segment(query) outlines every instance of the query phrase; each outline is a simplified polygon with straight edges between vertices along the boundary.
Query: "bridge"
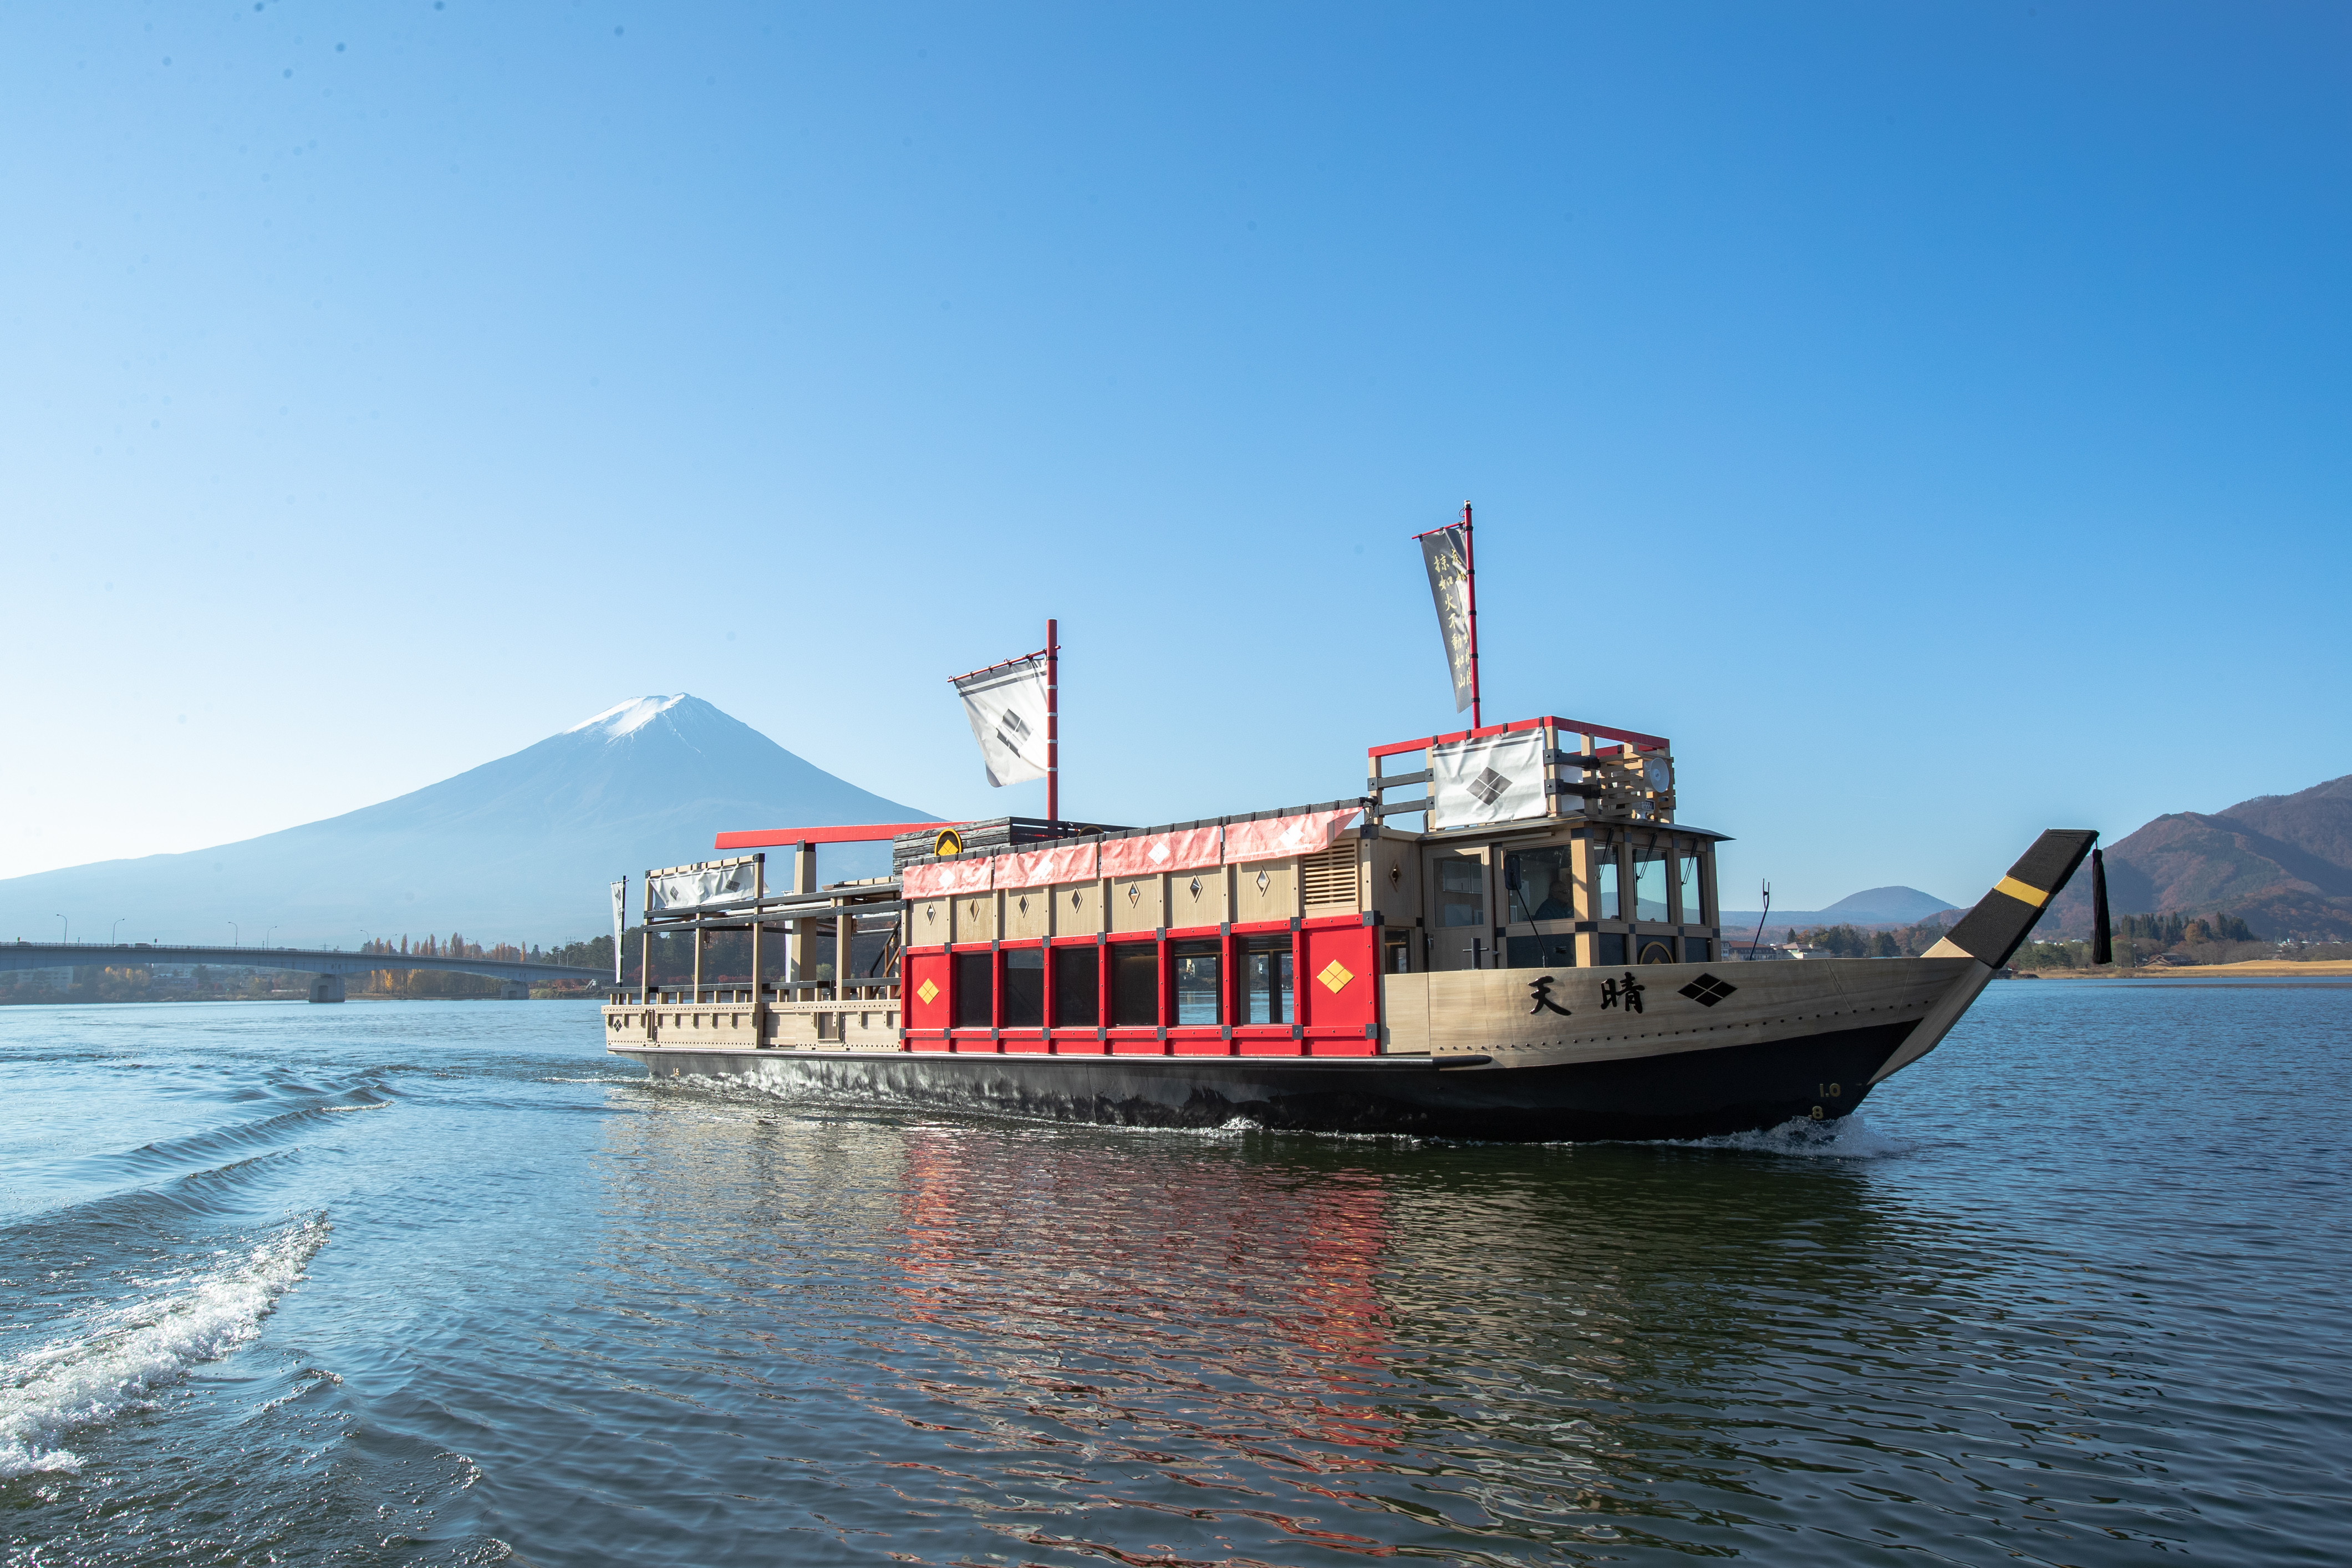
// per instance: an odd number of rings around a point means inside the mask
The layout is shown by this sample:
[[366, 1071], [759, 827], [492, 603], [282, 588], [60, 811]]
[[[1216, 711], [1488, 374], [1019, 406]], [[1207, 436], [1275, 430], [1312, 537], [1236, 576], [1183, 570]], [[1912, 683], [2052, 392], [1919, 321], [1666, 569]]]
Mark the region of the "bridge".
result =
[[503, 981], [501, 997], [523, 997], [531, 981], [610, 981], [608, 970], [575, 966], [492, 959], [266, 947], [177, 946], [151, 943], [113, 944], [19, 942], [0, 945], [0, 972], [103, 966], [203, 965], [295, 971], [313, 974], [310, 1001], [322, 1003], [345, 1001], [345, 976], [374, 971], [429, 970], [490, 976]]

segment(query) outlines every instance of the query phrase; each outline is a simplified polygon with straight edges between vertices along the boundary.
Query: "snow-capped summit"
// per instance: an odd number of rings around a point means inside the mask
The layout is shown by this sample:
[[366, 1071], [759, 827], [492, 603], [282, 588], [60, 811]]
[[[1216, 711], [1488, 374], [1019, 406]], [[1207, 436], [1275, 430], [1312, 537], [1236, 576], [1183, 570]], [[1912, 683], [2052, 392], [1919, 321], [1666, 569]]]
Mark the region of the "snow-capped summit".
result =
[[594, 729], [607, 739], [618, 739], [635, 731], [661, 713], [690, 699], [687, 693], [669, 696], [648, 696], [617, 704], [562, 732], [567, 735]]
[[[631, 699], [521, 751], [413, 793], [341, 816], [216, 848], [85, 865], [0, 881], [0, 916], [20, 911], [26, 931], [55, 909], [127, 910], [141, 931], [168, 941], [217, 939], [231, 918], [249, 928], [275, 927], [275, 943], [357, 946], [366, 934], [459, 931], [474, 940], [545, 942], [596, 935], [608, 925], [607, 883], [645, 870], [714, 858], [713, 835], [730, 829], [923, 820], [928, 814], [860, 789], [813, 765], [704, 700], [683, 694]], [[887, 846], [829, 847], [819, 869], [826, 879], [886, 871]]]

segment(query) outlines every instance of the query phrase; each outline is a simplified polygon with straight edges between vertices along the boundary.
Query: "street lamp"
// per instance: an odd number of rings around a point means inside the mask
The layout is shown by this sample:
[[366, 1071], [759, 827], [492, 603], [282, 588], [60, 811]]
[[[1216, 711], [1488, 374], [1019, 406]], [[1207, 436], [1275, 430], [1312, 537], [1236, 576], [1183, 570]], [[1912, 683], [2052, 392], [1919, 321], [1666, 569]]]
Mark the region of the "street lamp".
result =
[[61, 945], [69, 942], [69, 921], [67, 916], [58, 913], [55, 918], [58, 918], [64, 924], [61, 938]]
[[265, 927], [265, 936], [263, 945], [265, 949], [268, 946], [268, 940], [269, 934], [275, 930], [274, 926]]
[[119, 931], [120, 925], [127, 921], [127, 916], [118, 919], [110, 929], [110, 946], [114, 943], [115, 935]]
[[241, 936], [237, 923], [232, 920], [224, 921], [232, 925], [233, 938], [233, 945], [241, 945]]

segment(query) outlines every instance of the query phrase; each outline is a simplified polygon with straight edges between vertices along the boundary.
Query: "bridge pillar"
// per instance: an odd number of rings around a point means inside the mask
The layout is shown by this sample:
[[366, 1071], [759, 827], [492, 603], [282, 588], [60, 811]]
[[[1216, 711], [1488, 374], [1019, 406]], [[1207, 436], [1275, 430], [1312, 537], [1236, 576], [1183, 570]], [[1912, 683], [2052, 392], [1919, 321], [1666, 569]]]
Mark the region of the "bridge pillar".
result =
[[309, 1001], [315, 1004], [325, 1003], [343, 1003], [347, 999], [345, 979], [341, 973], [321, 973], [312, 975], [310, 981]]
[[528, 983], [519, 980], [503, 980], [500, 984], [499, 1000], [530, 1000], [530, 988]]

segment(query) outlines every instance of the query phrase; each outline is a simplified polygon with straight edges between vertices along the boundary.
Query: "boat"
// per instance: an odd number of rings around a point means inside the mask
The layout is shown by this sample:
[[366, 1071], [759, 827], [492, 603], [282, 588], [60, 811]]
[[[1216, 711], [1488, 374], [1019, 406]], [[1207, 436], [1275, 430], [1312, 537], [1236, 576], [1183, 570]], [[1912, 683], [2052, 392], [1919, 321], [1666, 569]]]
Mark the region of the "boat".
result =
[[[602, 1010], [607, 1047], [661, 1079], [745, 1079], [793, 1100], [1128, 1125], [1273, 1129], [1507, 1141], [1685, 1139], [1840, 1120], [1942, 1041], [2091, 851], [2093, 831], [2049, 829], [1924, 956], [1744, 963], [1720, 924], [1716, 853], [1726, 834], [1679, 820], [1671, 742], [1624, 728], [1546, 716], [1368, 747], [1366, 789], [1352, 798], [1137, 828], [1031, 818], [724, 832], [713, 847], [751, 852], [646, 872], [639, 984], [613, 987]], [[817, 845], [889, 838], [890, 876], [818, 885]], [[704, 984], [704, 932], [750, 932], [751, 974]], [[646, 984], [656, 934], [694, 934], [695, 973], [681, 983]], [[771, 890], [768, 850], [790, 864]]]

